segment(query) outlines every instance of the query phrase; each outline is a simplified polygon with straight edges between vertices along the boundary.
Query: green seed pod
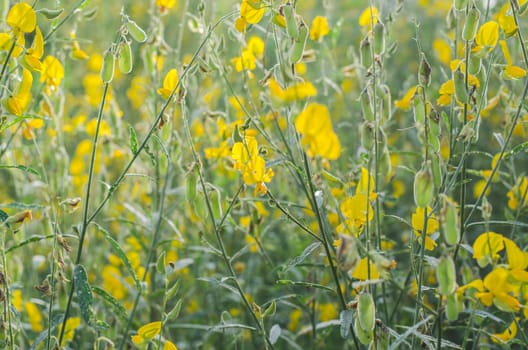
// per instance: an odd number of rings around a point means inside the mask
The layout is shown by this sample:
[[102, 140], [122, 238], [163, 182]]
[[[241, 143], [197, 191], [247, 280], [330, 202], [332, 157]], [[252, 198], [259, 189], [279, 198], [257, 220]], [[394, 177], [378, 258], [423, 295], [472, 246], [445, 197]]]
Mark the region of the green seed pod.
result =
[[104, 83], [109, 83], [113, 80], [115, 68], [115, 57], [113, 53], [109, 50], [107, 50], [104, 54], [103, 59], [103, 63], [101, 69], [101, 78]]
[[381, 107], [382, 117], [385, 121], [390, 120], [392, 116], [392, 102], [391, 97], [390, 90], [388, 86], [384, 84], [380, 84], [382, 85], [378, 85], [378, 93], [382, 98], [382, 103]]
[[83, 14], [84, 19], [88, 20], [89, 21], [95, 19], [95, 16], [96, 18], [98, 12], [98, 8], [97, 7], [93, 7], [95, 8], [85, 11]]
[[365, 122], [361, 124], [360, 130], [361, 142], [363, 147], [367, 150], [371, 150], [374, 145], [375, 141], [375, 126], [372, 122], [366, 121]]
[[220, 191], [216, 188], [212, 189], [214, 190], [209, 191], [209, 198], [211, 203], [211, 207], [213, 212], [214, 218], [221, 218], [223, 215], [223, 209], [221, 203], [221, 196]]
[[440, 188], [442, 180], [442, 171], [441, 160], [438, 154], [439, 153], [432, 152], [430, 157], [431, 161], [431, 166], [433, 178], [433, 182], [436, 189]]
[[477, 32], [479, 21], [480, 13], [477, 7], [473, 6], [469, 11], [468, 15], [467, 13], [466, 21], [463, 28], [462, 35], [462, 39], [466, 41], [470, 41], [473, 40]]
[[456, 321], [458, 317], [458, 310], [456, 293], [451, 293], [453, 294], [448, 295], [446, 299], [446, 316], [447, 320], [452, 321]]
[[360, 46], [360, 54], [361, 62], [364, 68], [369, 69], [372, 65], [373, 61], [372, 60], [371, 47], [371, 43], [369, 38], [369, 34], [361, 41]]
[[455, 265], [451, 257], [443, 257], [438, 264], [436, 271], [436, 275], [438, 283], [438, 290], [440, 294], [446, 296], [451, 294], [455, 291], [456, 283], [456, 274]]
[[455, 90], [455, 96], [457, 100], [461, 103], [467, 103], [469, 102], [469, 98], [465, 83], [465, 77], [464, 73], [460, 70], [460, 66], [456, 71], [453, 72], [453, 78]]
[[373, 298], [370, 293], [363, 293], [359, 295], [358, 302], [358, 308], [357, 310], [358, 314], [358, 318], [361, 328], [368, 331], [373, 331], [375, 324], [375, 306]]
[[466, 9], [468, 2], [468, 0], [454, 0], [454, 8], [458, 11], [462, 11]]
[[129, 19], [126, 24], [126, 27], [129, 33], [133, 39], [137, 42], [142, 43], [146, 41], [147, 39], [147, 35], [145, 32], [136, 22]]
[[433, 179], [431, 171], [431, 164], [429, 160], [428, 162], [424, 163], [422, 169], [417, 172], [414, 179], [414, 196], [415, 204], [419, 207], [426, 208], [431, 202], [433, 198], [434, 194], [434, 186]]
[[385, 179], [389, 179], [391, 175], [392, 169], [390, 154], [388, 147], [384, 147], [379, 160], [379, 165], [380, 173], [385, 175]]
[[472, 55], [469, 60], [468, 72], [473, 75], [477, 75], [481, 69], [481, 58], [477, 57], [476, 55]]
[[443, 197], [442, 218], [442, 226], [445, 242], [450, 245], [454, 245], [458, 243], [460, 235], [459, 234], [458, 216], [455, 202], [447, 197]]
[[121, 72], [127, 74], [131, 72], [132, 70], [133, 64], [132, 55], [132, 51], [130, 43], [126, 41], [121, 47], [119, 53], [118, 65]]
[[380, 22], [378, 22], [374, 27], [373, 45], [373, 49], [375, 54], [380, 55], [384, 52], [385, 48], [385, 30], [384, 25]]
[[430, 85], [431, 79], [430, 80], [431, 74], [431, 67], [426, 58], [424, 53], [421, 53], [421, 62], [420, 60], [418, 79], [419, 83], [424, 87], [426, 87]]
[[355, 322], [355, 331], [357, 336], [359, 340], [362, 344], [367, 345], [371, 343], [373, 339], [374, 335], [372, 330], [364, 330], [361, 326], [357, 316]]
[[302, 58], [302, 57], [309, 33], [309, 29], [307, 25], [301, 19], [301, 22], [299, 26], [299, 31], [298, 40], [296, 40], [293, 46], [291, 56], [291, 63], [295, 63], [299, 62]]
[[423, 95], [419, 93], [416, 93], [413, 99], [413, 108], [415, 125], [416, 124], [420, 126], [424, 126], [425, 124], [426, 113], [426, 109], [423, 97]]
[[289, 35], [293, 40], [297, 41], [299, 36], [299, 29], [297, 23], [295, 12], [295, 11], [291, 3], [288, 1], [282, 8], [286, 23], [286, 28]]
[[370, 94], [369, 94], [367, 89], [364, 89], [361, 94], [360, 97], [360, 101], [361, 107], [363, 114], [364, 119], [368, 121], [374, 121], [375, 118], [373, 113], [371, 104], [370, 99]]
[[61, 9], [52, 9], [44, 8], [39, 10], [36, 12], [42, 13], [46, 18], [51, 20], [56, 18], [61, 15], [64, 10], [65, 9], [59, 8]]
[[[428, 142], [429, 145], [434, 152], [439, 152], [440, 148], [440, 126], [438, 122], [438, 119], [434, 120], [436, 119], [430, 117], [428, 120], [429, 121], [429, 125]], [[431, 111], [429, 115], [430, 116], [434, 114], [437, 115], [436, 109], [432, 108], [431, 107]]]

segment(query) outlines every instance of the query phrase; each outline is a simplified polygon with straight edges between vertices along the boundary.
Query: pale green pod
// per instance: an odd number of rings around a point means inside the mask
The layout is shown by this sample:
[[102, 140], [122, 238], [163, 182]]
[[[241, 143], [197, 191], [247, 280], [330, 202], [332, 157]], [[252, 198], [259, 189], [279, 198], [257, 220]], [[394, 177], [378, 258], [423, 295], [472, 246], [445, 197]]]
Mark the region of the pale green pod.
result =
[[438, 290], [440, 294], [446, 296], [453, 293], [455, 291], [456, 283], [456, 275], [455, 264], [450, 256], [441, 258], [436, 270], [436, 275], [438, 283]]
[[368, 121], [374, 121], [375, 118], [373, 113], [370, 99], [370, 95], [366, 89], [364, 89], [361, 94], [360, 97], [360, 101], [361, 107], [363, 114], [364, 119]]
[[119, 51], [119, 55], [118, 64], [119, 68], [122, 73], [127, 74], [131, 72], [133, 67], [133, 63], [132, 52], [131, 46], [129, 42], [124, 42]]
[[422, 95], [418, 93], [414, 95], [413, 102], [413, 110], [414, 120], [417, 125], [423, 126], [425, 125], [426, 111], [425, 102]]
[[455, 92], [455, 96], [457, 100], [461, 103], [467, 103], [469, 102], [469, 98], [465, 83], [465, 77], [464, 73], [460, 70], [460, 66], [459, 68], [453, 72], [453, 77]]
[[130, 20], [128, 20], [126, 24], [126, 25], [128, 32], [134, 40], [140, 43], [144, 43], [147, 39], [147, 35], [143, 29], [134, 21]]
[[355, 322], [355, 329], [356, 335], [359, 340], [362, 344], [367, 345], [371, 343], [374, 337], [373, 331], [371, 330], [366, 330], [362, 328], [359, 322], [358, 317], [356, 317]]
[[366, 150], [370, 150], [374, 146], [375, 140], [375, 126], [372, 122], [366, 121], [365, 122], [361, 124], [360, 131], [361, 141], [362, 145]]
[[439, 153], [436, 153], [432, 152], [430, 157], [431, 163], [431, 167], [433, 178], [434, 187], [437, 189], [440, 188], [442, 180], [442, 167], [441, 160], [438, 154]]
[[290, 58], [291, 58], [291, 63], [295, 63], [299, 62], [302, 58], [302, 57], [309, 33], [309, 29], [307, 25], [302, 20], [299, 26], [299, 31], [298, 40], [295, 41], [293, 46], [292, 51]]
[[113, 53], [109, 50], [106, 50], [103, 56], [103, 61], [101, 69], [101, 78], [104, 83], [109, 83], [113, 80], [115, 68], [115, 57]]
[[369, 34], [361, 41], [360, 46], [360, 57], [362, 66], [367, 69], [371, 67], [373, 62], [372, 60], [371, 47], [371, 43], [369, 38]]
[[446, 242], [450, 245], [454, 245], [458, 243], [460, 237], [459, 230], [458, 217], [456, 205], [450, 198], [445, 197], [443, 201], [443, 206], [442, 210], [443, 218], [442, 222], [444, 238]]
[[473, 75], [477, 75], [480, 72], [481, 68], [481, 58], [477, 57], [476, 55], [472, 55], [469, 60], [468, 72]]
[[446, 309], [445, 311], [447, 320], [452, 321], [456, 321], [458, 317], [458, 309], [456, 293], [451, 293], [453, 294], [448, 295], [446, 299]]
[[454, 8], [458, 11], [462, 11], [466, 9], [468, 2], [468, 0], [454, 0]]
[[466, 41], [470, 41], [474, 39], [478, 29], [480, 13], [477, 7], [473, 6], [469, 11], [466, 17], [466, 21], [463, 28], [462, 35], [462, 39]]
[[419, 207], [425, 208], [425, 207], [429, 206], [432, 201], [434, 194], [434, 185], [431, 170], [431, 164], [432, 163], [428, 162], [423, 165], [422, 169], [417, 172], [414, 179], [414, 196], [415, 204]]
[[286, 26], [287, 32], [292, 39], [296, 41], [298, 40], [299, 36], [299, 29], [297, 23], [295, 11], [291, 3], [289, 1], [282, 7], [284, 18], [285, 16]]
[[368, 331], [373, 331], [375, 324], [375, 306], [373, 298], [370, 293], [363, 293], [359, 295], [358, 302], [358, 308], [357, 310], [358, 314], [358, 318], [361, 328]]
[[384, 25], [380, 22], [379, 22], [374, 26], [373, 45], [373, 49], [375, 54], [380, 55], [385, 51], [385, 29]]

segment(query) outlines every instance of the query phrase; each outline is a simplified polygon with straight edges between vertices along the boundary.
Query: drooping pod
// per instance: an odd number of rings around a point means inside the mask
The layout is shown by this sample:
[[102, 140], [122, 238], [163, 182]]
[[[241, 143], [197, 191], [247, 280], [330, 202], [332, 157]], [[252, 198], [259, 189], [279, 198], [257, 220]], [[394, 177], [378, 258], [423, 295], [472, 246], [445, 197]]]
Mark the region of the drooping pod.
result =
[[299, 31], [298, 38], [295, 42], [292, 49], [291, 59], [291, 63], [295, 63], [299, 62], [302, 58], [302, 57], [309, 33], [309, 30], [307, 25], [301, 19], [301, 22], [299, 26]]
[[374, 51], [375, 54], [379, 55], [383, 53], [385, 49], [385, 29], [384, 25], [380, 22], [378, 22], [374, 27], [373, 43], [373, 47]]
[[143, 29], [134, 21], [129, 19], [126, 24], [126, 29], [127, 27], [128, 32], [134, 40], [140, 43], [144, 43], [147, 39], [147, 35]]
[[133, 67], [132, 51], [130, 43], [127, 41], [125, 41], [120, 48], [119, 53], [118, 65], [121, 72], [127, 74], [131, 72]]
[[109, 83], [113, 80], [115, 68], [115, 57], [111, 50], [106, 50], [103, 56], [103, 61], [101, 69], [101, 78], [104, 83]]
[[286, 24], [286, 28], [289, 35], [293, 40], [297, 41], [299, 36], [299, 30], [294, 9], [291, 3], [288, 1], [282, 8]]

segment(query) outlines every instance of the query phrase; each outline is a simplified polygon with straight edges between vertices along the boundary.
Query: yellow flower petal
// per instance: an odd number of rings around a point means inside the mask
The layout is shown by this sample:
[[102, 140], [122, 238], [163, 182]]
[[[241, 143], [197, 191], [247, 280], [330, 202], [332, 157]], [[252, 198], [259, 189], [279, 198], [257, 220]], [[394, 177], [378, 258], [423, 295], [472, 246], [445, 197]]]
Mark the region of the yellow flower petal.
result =
[[36, 14], [33, 8], [29, 5], [25, 3], [21, 2], [16, 4], [10, 9], [6, 19], [7, 24], [15, 31], [20, 31], [26, 33], [32, 32], [35, 28], [36, 24]]

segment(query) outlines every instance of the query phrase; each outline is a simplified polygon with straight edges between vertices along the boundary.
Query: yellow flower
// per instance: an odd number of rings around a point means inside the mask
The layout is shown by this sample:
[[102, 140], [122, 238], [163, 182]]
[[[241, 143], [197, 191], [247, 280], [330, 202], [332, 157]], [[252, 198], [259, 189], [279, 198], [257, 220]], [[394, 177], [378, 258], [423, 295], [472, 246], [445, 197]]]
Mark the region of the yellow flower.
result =
[[359, 25], [362, 27], [367, 27], [371, 30], [371, 25], [374, 25], [378, 22], [379, 12], [377, 8], [373, 6], [366, 8], [361, 14], [359, 18]]
[[176, 4], [176, 0], [156, 0], [156, 7], [157, 5], [160, 9], [162, 13], [163, 12], [167, 9], [172, 9]]
[[[429, 236], [438, 231], [439, 223], [435, 216], [431, 214], [432, 210], [429, 206], [427, 209], [428, 216], [427, 225], [425, 243], [425, 248], [428, 250], [433, 250], [436, 246], [436, 242]], [[421, 236], [423, 232], [424, 222], [425, 216], [424, 218], [425, 212], [423, 207], [417, 207], [416, 211], [412, 214], [411, 223], [414, 230], [415, 235], [419, 237], [418, 241], [421, 243]]]
[[317, 95], [317, 90], [310, 81], [303, 82], [298, 82], [291, 85], [284, 90], [276, 80], [272, 78], [269, 80], [268, 85], [273, 100], [279, 104], [284, 104], [295, 101], [299, 100], [303, 100]]
[[246, 70], [251, 70], [249, 71], [256, 69], [256, 58], [252, 51], [247, 50], [243, 50], [241, 54], [241, 56], [236, 57], [232, 59], [232, 63], [233, 63], [237, 72], [240, 72]]
[[168, 340], [164, 343], [163, 350], [178, 350], [178, 349], [174, 343]]
[[[356, 266], [352, 274], [353, 278], [364, 281], [371, 279], [376, 279], [380, 278], [380, 274], [379, 274], [373, 261], [367, 257], [360, 260]], [[370, 270], [370, 276], [368, 275]]]
[[16, 32], [22, 32], [27, 33], [31, 32], [35, 29], [36, 23], [36, 14], [33, 8], [29, 5], [25, 3], [21, 2], [14, 5], [9, 11], [6, 19], [6, 23]]
[[263, 16], [266, 8], [263, 5], [262, 0], [242, 0], [240, 11], [240, 17], [250, 24], [254, 24], [259, 23]]
[[242, 172], [244, 182], [248, 185], [256, 185], [255, 190], [255, 194], [264, 195], [268, 192], [265, 183], [270, 183], [274, 175], [273, 169], [269, 168], [266, 169], [266, 164], [263, 158], [259, 154], [258, 145], [254, 137], [245, 135], [245, 142], [236, 142], [233, 146], [231, 154], [232, 159], [235, 161], [234, 168]]
[[472, 50], [474, 52], [478, 52], [485, 49], [489, 51], [495, 47], [497, 43], [499, 34], [499, 24], [494, 21], [488, 21], [482, 25], [479, 29], [477, 34], [475, 40], [477, 47]]
[[251, 52], [255, 57], [260, 58], [263, 56], [265, 47], [264, 41], [259, 37], [257, 36], [252, 36], [248, 41], [247, 46], [247, 50]]
[[483, 285], [489, 291], [485, 292], [479, 292], [474, 295], [480, 299], [483, 304], [490, 307], [492, 302], [500, 310], [507, 312], [516, 312], [521, 309], [521, 305], [514, 295], [518, 294], [518, 287], [509, 282], [510, 278], [510, 272], [504, 268], [500, 267], [497, 267], [488, 274], [484, 279]]
[[513, 210], [516, 210], [520, 208], [525, 208], [528, 204], [528, 177], [524, 176], [522, 178], [517, 180], [516, 184], [512, 187], [510, 191], [507, 192], [508, 202], [508, 207]]
[[395, 106], [400, 109], [404, 110], [408, 110], [411, 106], [414, 95], [419, 91], [418, 89], [418, 85], [415, 85], [410, 88], [400, 100], [396, 100], [395, 102]]
[[515, 80], [523, 78], [527, 75], [527, 71], [526, 70], [522, 68], [517, 66], [510, 65], [506, 67], [505, 67], [502, 73], [502, 77], [509, 80]]
[[56, 91], [61, 82], [64, 77], [64, 69], [62, 65], [58, 59], [54, 57], [49, 55], [44, 60], [42, 64], [42, 68], [41, 72], [40, 81], [46, 84], [50, 88], [52, 92]]
[[[76, 329], [80, 326], [81, 322], [81, 321], [80, 317], [73, 317], [68, 319], [66, 322], [63, 339], [64, 343], [67, 343], [73, 340], [75, 332]], [[60, 334], [62, 328], [62, 324], [61, 322], [58, 329], [58, 333]]]
[[34, 332], [41, 332], [44, 328], [42, 322], [42, 316], [39, 309], [38, 308], [35, 303], [30, 302], [26, 302], [24, 306], [26, 312], [29, 317], [29, 321], [31, 328]]
[[517, 331], [517, 321], [513, 320], [509, 326], [501, 333], [499, 333], [491, 334], [491, 338], [494, 343], [501, 344], [507, 343], [516, 337]]
[[374, 178], [373, 176], [369, 174], [368, 170], [362, 166], [361, 171], [361, 176], [356, 188], [356, 194], [360, 194], [367, 195], [368, 193], [369, 200], [372, 201], [376, 199], [377, 195], [375, 192], [375, 185]]
[[142, 344], [146, 341], [151, 340], [155, 337], [161, 332], [161, 328], [162, 324], [161, 321], [155, 321], [157, 322], [152, 322], [145, 325], [139, 328], [137, 332], [139, 334], [132, 336], [132, 342], [137, 345], [141, 345]]
[[[366, 194], [356, 193], [354, 196], [345, 198], [345, 200], [341, 203], [340, 208], [342, 213], [345, 217], [347, 219], [347, 223], [352, 232], [356, 237], [361, 234], [366, 223], [371, 221], [374, 215], [374, 211]], [[342, 231], [344, 230], [340, 229]]]
[[499, 257], [498, 253], [504, 249], [504, 237], [500, 234], [493, 232], [485, 232], [478, 236], [473, 245], [473, 258], [477, 260], [479, 266], [484, 267], [490, 263], [495, 262]]
[[310, 39], [314, 41], [318, 41], [319, 40], [325, 36], [330, 32], [330, 29], [328, 23], [327, 18], [323, 16], [316, 16], [313, 20], [310, 29]]
[[509, 7], [509, 3], [505, 3], [507, 4], [504, 4], [499, 13], [497, 16], [498, 23], [501, 29], [506, 35], [506, 37], [510, 37], [516, 33], [518, 28], [513, 17], [513, 16], [506, 14], [508, 13], [510, 9]]
[[323, 322], [332, 320], [337, 318], [338, 314], [338, 311], [336, 307], [336, 304], [332, 303], [325, 303], [320, 305], [319, 306], [319, 321]]
[[341, 150], [341, 146], [337, 135], [333, 130], [329, 112], [327, 106], [315, 103], [310, 103], [299, 115], [295, 122], [296, 129], [302, 136], [302, 144], [308, 146], [308, 156], [320, 156], [327, 159], [334, 160], [340, 156]]
[[163, 86], [160, 88], [158, 88], [157, 93], [165, 99], [168, 99], [170, 95], [177, 85], [178, 81], [178, 75], [177, 70], [173, 68], [166, 75], [163, 82]]
[[441, 39], [434, 39], [433, 42], [432, 46], [436, 56], [440, 62], [444, 64], [445, 65], [449, 65], [449, 64], [451, 60], [451, 48], [450, 46], [445, 40]]
[[24, 57], [23, 63], [26, 68], [32, 71], [40, 72], [42, 69], [42, 64], [40, 60], [44, 53], [44, 41], [43, 36], [38, 26], [35, 26], [35, 36], [31, 47], [26, 50]]

